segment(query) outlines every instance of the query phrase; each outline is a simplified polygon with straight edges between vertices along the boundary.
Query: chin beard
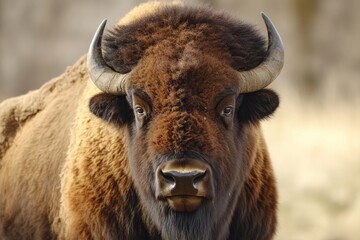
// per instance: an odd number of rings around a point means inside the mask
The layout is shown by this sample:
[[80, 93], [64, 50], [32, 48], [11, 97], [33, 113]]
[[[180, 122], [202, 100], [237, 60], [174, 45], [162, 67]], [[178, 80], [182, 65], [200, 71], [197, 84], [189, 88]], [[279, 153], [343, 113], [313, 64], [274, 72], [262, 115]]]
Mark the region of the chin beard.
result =
[[160, 217], [161, 233], [162, 238], [168, 240], [187, 240], [191, 239], [206, 240], [216, 239], [216, 236], [214, 236], [213, 228], [214, 224], [214, 218], [213, 209], [209, 206], [202, 206], [194, 212], [176, 212], [172, 210], [168, 207], [164, 206], [163, 216]]

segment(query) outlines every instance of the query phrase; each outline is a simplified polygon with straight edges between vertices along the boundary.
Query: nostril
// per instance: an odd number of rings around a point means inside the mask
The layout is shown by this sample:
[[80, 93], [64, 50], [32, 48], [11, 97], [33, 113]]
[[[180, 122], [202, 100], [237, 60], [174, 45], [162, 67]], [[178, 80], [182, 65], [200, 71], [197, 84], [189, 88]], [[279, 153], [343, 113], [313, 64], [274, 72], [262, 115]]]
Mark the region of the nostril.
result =
[[164, 173], [163, 171], [160, 171], [162, 176], [164, 179], [165, 180], [170, 183], [175, 183], [176, 181], [173, 175], [169, 172]]
[[193, 184], [196, 185], [202, 181], [203, 181], [204, 178], [207, 173], [206, 171], [201, 171], [201, 172], [199, 171], [193, 179]]

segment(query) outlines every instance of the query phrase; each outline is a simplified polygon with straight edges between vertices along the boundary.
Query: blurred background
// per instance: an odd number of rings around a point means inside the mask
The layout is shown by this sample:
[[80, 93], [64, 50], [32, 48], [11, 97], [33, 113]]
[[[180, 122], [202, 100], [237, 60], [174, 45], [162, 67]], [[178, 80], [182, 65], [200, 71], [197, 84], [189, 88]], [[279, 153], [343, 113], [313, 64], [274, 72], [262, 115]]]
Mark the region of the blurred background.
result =
[[[269, 15], [281, 33], [286, 49], [285, 65], [281, 74], [271, 87], [278, 92], [281, 98], [281, 105], [274, 117], [263, 124], [264, 130], [278, 181], [280, 201], [279, 212], [279, 228], [275, 239], [290, 240], [314, 239], [339, 240], [360, 240], [360, 142], [358, 138], [360, 134], [360, 0], [260, 0], [256, 1], [244, 0], [198, 0], [197, 3], [204, 3], [230, 12], [244, 20], [255, 25], [265, 35], [266, 31], [259, 13], [263, 11]], [[110, 26], [114, 24], [127, 12], [142, 1], [138, 0], [71, 0], [0, 0], [0, 100], [25, 93], [40, 86], [47, 81], [59, 75], [85, 53], [96, 28], [102, 19], [107, 18]]]

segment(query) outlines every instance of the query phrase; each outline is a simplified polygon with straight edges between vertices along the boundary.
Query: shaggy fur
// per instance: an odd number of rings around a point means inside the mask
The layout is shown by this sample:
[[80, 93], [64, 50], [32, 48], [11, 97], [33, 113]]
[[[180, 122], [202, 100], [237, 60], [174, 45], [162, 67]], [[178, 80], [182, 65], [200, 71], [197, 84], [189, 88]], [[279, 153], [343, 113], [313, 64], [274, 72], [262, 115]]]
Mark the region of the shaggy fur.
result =
[[[7, 100], [0, 104], [1, 114], [1, 125], [6, 127], [2, 128], [1, 137], [7, 141], [0, 143], [3, 150], [0, 160], [0, 239], [51, 239], [56, 236], [51, 229], [51, 225], [59, 214], [60, 184], [59, 175], [65, 159], [69, 143], [70, 130], [76, 110], [76, 106], [85, 84], [88, 80], [84, 62], [85, 58], [81, 58], [75, 66], [69, 69], [60, 77], [51, 81], [38, 90], [23, 96]], [[17, 126], [9, 128], [5, 125]]]
[[[149, 2], [133, 10], [117, 25], [105, 39], [105, 59], [112, 68], [122, 73], [131, 72], [128, 79], [127, 96], [114, 96], [100, 92], [92, 83], [87, 75], [83, 58], [63, 75], [36, 91], [21, 97], [2, 102], [0, 109], [0, 239], [205, 239], [271, 239], [275, 231], [277, 198], [274, 176], [259, 122], [273, 113], [279, 104], [278, 96], [270, 90], [261, 90], [255, 93], [239, 94], [236, 70], [251, 69], [261, 62], [265, 53], [264, 41], [251, 27], [225, 14], [204, 8], [187, 7], [180, 3]], [[154, 171], [162, 162], [190, 155], [207, 163], [212, 168], [215, 193], [214, 200], [205, 201], [199, 209], [190, 213], [173, 212], [166, 203], [155, 199], [154, 192]], [[134, 96], [140, 97], [146, 106], [146, 116], [141, 119], [134, 112]], [[234, 102], [234, 113], [224, 118], [222, 111], [225, 97]]]
[[[151, 11], [148, 15], [136, 19], [126, 25], [119, 25], [112, 30], [109, 36], [105, 38], [105, 44], [104, 48], [106, 53], [105, 58], [110, 66], [111, 66], [117, 71], [123, 73], [130, 72], [144, 56], [148, 52], [155, 48], [159, 48], [162, 44], [171, 43], [179, 55], [188, 43], [192, 42], [195, 48], [202, 52], [205, 52], [238, 70], [247, 70], [255, 67], [263, 60], [265, 52], [264, 41], [251, 26], [231, 17], [227, 14], [219, 12], [211, 11], [205, 8], [198, 8], [166, 4], [155, 11]], [[174, 55], [175, 58], [180, 56]]]

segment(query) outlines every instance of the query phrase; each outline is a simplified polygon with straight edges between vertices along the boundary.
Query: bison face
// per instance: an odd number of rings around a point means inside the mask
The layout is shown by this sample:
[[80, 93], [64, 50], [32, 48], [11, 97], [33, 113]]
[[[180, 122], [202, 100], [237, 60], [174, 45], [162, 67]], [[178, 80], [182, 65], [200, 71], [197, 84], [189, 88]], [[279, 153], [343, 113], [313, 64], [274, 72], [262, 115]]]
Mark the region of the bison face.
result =
[[[146, 217], [160, 229], [168, 229], [162, 235], [171, 240], [175, 236], [192, 236], [196, 233], [195, 239], [212, 239], [211, 231], [218, 222], [229, 221], [229, 214], [233, 211], [251, 162], [249, 155], [256, 144], [253, 134], [259, 120], [270, 115], [278, 105], [278, 96], [270, 90], [261, 90], [253, 93], [241, 94], [237, 91], [238, 87], [234, 70], [216, 59], [198, 52], [191, 53], [181, 61], [174, 61], [173, 53], [162, 53], [154, 58], [145, 57], [129, 78], [128, 96], [116, 96], [104, 93], [91, 98], [90, 109], [97, 116], [119, 127], [128, 126], [128, 146], [130, 171]], [[195, 62], [189, 60], [196, 58]], [[173, 67], [170, 72], [169, 66]]]
[[262, 146], [258, 122], [273, 113], [278, 105], [278, 97], [273, 91], [263, 89], [275, 79], [283, 66], [283, 51], [281, 39], [271, 21], [264, 15], [269, 35], [269, 43], [267, 53], [264, 47], [264, 41], [249, 27], [221, 15], [208, 14], [195, 8], [184, 9], [180, 7], [168, 9], [127, 26], [119, 26], [106, 41], [105, 62], [101, 49], [101, 38], [106, 22], [101, 24], [92, 42], [88, 55], [88, 67], [91, 79], [104, 93], [94, 96], [90, 102], [90, 110], [97, 116], [119, 127], [128, 127], [128, 155], [130, 174], [139, 198], [144, 220], [149, 226], [154, 225], [165, 239], [221, 239], [226, 237], [231, 219], [243, 185], [256, 154]]

